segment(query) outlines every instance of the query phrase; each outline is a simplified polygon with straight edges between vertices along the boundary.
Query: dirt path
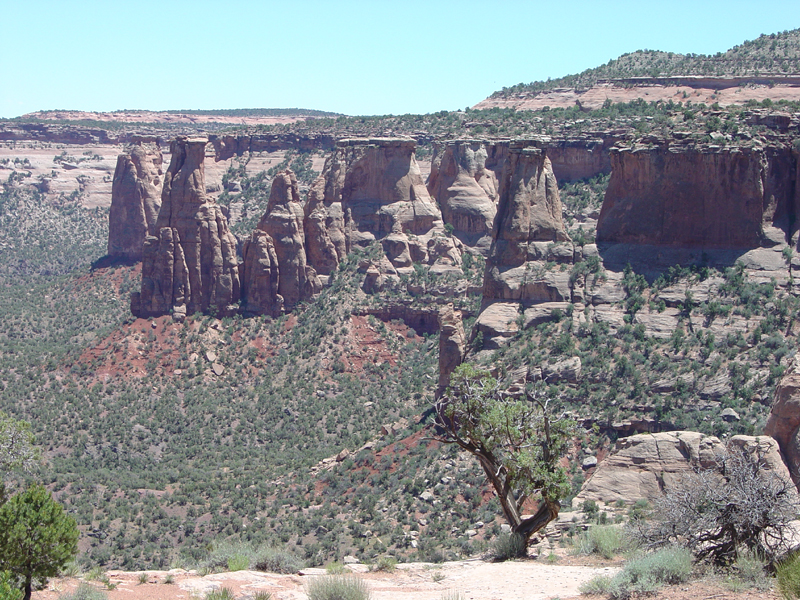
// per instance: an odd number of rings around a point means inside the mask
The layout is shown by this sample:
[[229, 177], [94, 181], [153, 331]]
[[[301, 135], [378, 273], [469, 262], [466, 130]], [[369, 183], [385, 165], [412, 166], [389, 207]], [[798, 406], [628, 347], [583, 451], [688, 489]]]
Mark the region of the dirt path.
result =
[[[445, 593], [459, 591], [466, 600], [539, 600], [577, 596], [579, 584], [599, 574], [610, 574], [617, 570], [611, 567], [596, 567], [552, 565], [531, 561], [499, 563], [486, 563], [478, 559], [440, 564], [412, 563], [398, 565], [395, 571], [369, 573], [365, 565], [353, 565], [351, 569], [368, 582], [374, 600], [440, 600]], [[139, 573], [111, 571], [107, 574], [117, 588], [106, 592], [110, 600], [188, 600], [202, 597], [209, 591], [223, 587], [231, 588], [237, 598], [246, 598], [261, 590], [270, 592], [275, 600], [305, 600], [304, 584], [314, 577], [325, 576], [325, 569], [307, 569], [296, 575], [280, 575], [249, 571], [216, 574], [201, 577], [194, 573], [181, 570], [165, 571], [147, 571], [148, 583], [139, 583]], [[61, 594], [75, 589], [81, 580], [71, 578], [51, 581], [47, 590], [34, 593], [34, 600], [54, 600]], [[172, 576], [174, 584], [163, 583], [168, 575]]]

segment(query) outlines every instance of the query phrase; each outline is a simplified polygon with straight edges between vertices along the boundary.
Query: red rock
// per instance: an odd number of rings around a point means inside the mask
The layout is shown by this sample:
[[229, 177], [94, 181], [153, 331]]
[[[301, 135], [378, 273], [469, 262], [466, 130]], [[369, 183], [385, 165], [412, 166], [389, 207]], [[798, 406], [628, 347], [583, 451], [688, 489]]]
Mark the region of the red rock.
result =
[[162, 182], [162, 155], [156, 144], [149, 143], [137, 138], [127, 152], [119, 155], [114, 175], [109, 219], [108, 256], [141, 261], [143, 244], [146, 236], [154, 234], [156, 221], [161, 203], [160, 199]]
[[155, 235], [146, 237], [143, 252], [142, 279], [141, 293], [132, 295], [131, 309], [138, 317], [154, 316], [172, 313], [176, 315], [211, 312], [220, 316], [234, 314], [238, 309], [240, 286], [235, 237], [229, 231], [226, 218], [214, 200], [206, 197], [204, 175], [205, 139], [178, 137], [171, 144], [171, 161], [164, 179], [161, 207], [156, 225]]

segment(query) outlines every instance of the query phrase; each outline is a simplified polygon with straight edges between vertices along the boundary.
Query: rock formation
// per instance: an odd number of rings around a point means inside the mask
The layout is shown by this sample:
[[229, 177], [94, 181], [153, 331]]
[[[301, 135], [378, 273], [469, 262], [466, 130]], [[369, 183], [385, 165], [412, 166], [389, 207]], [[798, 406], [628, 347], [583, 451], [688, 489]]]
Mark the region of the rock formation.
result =
[[278, 259], [273, 240], [268, 234], [260, 229], [255, 229], [243, 245], [243, 261], [240, 267], [241, 293], [241, 308], [243, 313], [247, 315], [252, 314], [267, 315], [276, 317], [284, 312], [284, 299], [279, 293], [279, 272]]
[[567, 243], [567, 261], [572, 262], [572, 247], [562, 220], [562, 209], [556, 180], [542, 143], [535, 142], [516, 142], [511, 144], [508, 161], [500, 185], [500, 197], [490, 253], [488, 258], [484, 286], [484, 301], [503, 300], [532, 301], [558, 300], [555, 298], [542, 298], [535, 288], [538, 277], [531, 276], [529, 262], [550, 259], [553, 245], [563, 242]]
[[792, 170], [791, 165], [782, 165], [780, 160], [786, 152], [773, 153], [747, 147], [687, 146], [666, 144], [662, 146], [611, 150], [612, 173], [597, 226], [597, 241], [604, 242], [710, 248], [736, 248], [745, 249], [785, 242], [798, 202], [791, 175], [780, 174]]
[[[718, 438], [691, 431], [678, 431], [653, 434], [639, 434], [618, 440], [612, 453], [599, 463], [596, 471], [584, 484], [580, 492], [572, 502], [575, 507], [587, 500], [609, 504], [622, 500], [630, 504], [639, 499], [654, 501], [678, 482], [682, 473], [692, 468], [714, 468], [717, 454], [726, 450], [726, 446]], [[727, 442], [727, 449], [742, 448], [759, 459], [767, 470], [771, 470], [788, 480], [789, 474], [781, 458], [777, 442], [769, 436], [748, 436], [736, 435]]]
[[776, 439], [780, 447], [781, 452], [792, 476], [794, 483], [800, 485], [800, 364], [796, 360], [791, 369], [783, 377], [776, 389], [772, 408], [765, 427], [764, 433]]
[[154, 141], [141, 138], [135, 140], [127, 152], [119, 155], [113, 179], [109, 219], [108, 256], [137, 261], [142, 259], [142, 249], [146, 235], [154, 235], [156, 221], [161, 204], [162, 168], [163, 159], [160, 151]]
[[460, 254], [451, 238], [446, 237], [441, 215], [425, 186], [414, 156], [415, 142], [409, 139], [376, 138], [340, 140], [334, 153], [326, 162], [323, 173], [312, 188], [305, 209], [305, 225], [309, 263], [321, 274], [329, 275], [345, 254], [357, 248], [365, 248], [377, 241], [394, 269], [410, 271], [414, 262], [445, 269], [460, 265]]
[[439, 203], [445, 223], [452, 226], [454, 235], [466, 246], [470, 247], [484, 255], [488, 254], [493, 223], [497, 208], [499, 189], [498, 173], [502, 172], [508, 149], [508, 144], [487, 144], [477, 141], [457, 141], [446, 144], [441, 154], [434, 159], [428, 185], [428, 191]]
[[198, 311], [226, 315], [236, 312], [240, 294], [240, 287], [235, 238], [228, 229], [227, 221], [218, 205], [206, 196], [204, 176], [205, 139], [178, 137], [171, 144], [171, 162], [163, 180], [162, 203], [154, 234], [146, 238], [143, 251], [142, 278], [141, 293], [132, 295], [131, 308], [133, 313], [142, 317], [162, 315], [172, 312], [177, 317]]
[[447, 304], [439, 310], [439, 367], [438, 392], [441, 394], [449, 384], [450, 376], [455, 368], [462, 362], [465, 354], [467, 341], [460, 311], [455, 311], [452, 304]]
[[289, 169], [274, 175], [267, 210], [256, 227], [269, 235], [273, 242], [278, 263], [279, 277], [278, 292], [282, 296], [285, 308], [291, 308], [302, 300], [310, 297], [321, 289], [321, 285], [313, 268], [307, 265], [303, 224], [303, 210], [300, 200], [297, 181], [294, 173]]

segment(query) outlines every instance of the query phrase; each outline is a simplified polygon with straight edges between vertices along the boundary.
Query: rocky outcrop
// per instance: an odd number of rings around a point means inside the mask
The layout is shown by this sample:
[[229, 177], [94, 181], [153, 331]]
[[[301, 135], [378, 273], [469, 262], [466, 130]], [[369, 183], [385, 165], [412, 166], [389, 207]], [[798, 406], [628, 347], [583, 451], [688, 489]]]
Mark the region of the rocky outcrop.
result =
[[137, 316], [146, 317], [173, 313], [176, 317], [197, 312], [211, 312], [218, 315], [228, 315], [237, 311], [240, 297], [240, 284], [235, 238], [229, 231], [227, 221], [217, 203], [206, 196], [204, 176], [205, 139], [178, 137], [171, 144], [171, 161], [164, 178], [161, 207], [153, 236], [148, 236], [144, 242], [141, 293], [131, 295], [131, 309]]
[[454, 235], [466, 246], [484, 255], [488, 254], [499, 193], [498, 176], [502, 171], [508, 152], [508, 144], [488, 144], [478, 141], [463, 140], [446, 144], [441, 152], [434, 158], [427, 190], [438, 201], [444, 221], [452, 227]]
[[160, 199], [163, 173], [162, 168], [163, 159], [157, 144], [149, 143], [155, 140], [136, 139], [127, 152], [118, 156], [112, 187], [111, 204], [109, 212], [109, 230], [107, 254], [112, 257], [136, 261], [141, 260], [143, 244], [147, 235], [154, 235], [157, 216], [161, 205]]
[[572, 262], [573, 249], [562, 220], [562, 209], [556, 180], [542, 142], [512, 142], [500, 186], [500, 196], [491, 249], [487, 262], [484, 286], [484, 302], [511, 300], [535, 303], [541, 301], [558, 301], [561, 294], [542, 293], [537, 289], [542, 278], [532, 271], [532, 262], [550, 260], [557, 257], [556, 245], [564, 243], [564, 260]]
[[415, 142], [409, 139], [391, 138], [364, 139], [340, 140], [333, 154], [326, 162], [323, 173], [313, 186], [305, 210], [305, 225], [309, 262], [320, 273], [328, 275], [345, 255], [356, 248], [365, 248], [378, 241], [394, 270], [410, 272], [414, 262], [445, 269], [460, 265], [460, 255], [453, 240], [446, 236], [441, 214], [427, 191], [414, 156]]
[[319, 292], [321, 285], [313, 268], [306, 264], [305, 239], [303, 224], [303, 210], [300, 200], [297, 179], [291, 169], [277, 173], [273, 180], [267, 210], [256, 227], [269, 235], [273, 242], [278, 264], [279, 277], [278, 292], [282, 297], [285, 308], [289, 308]]
[[800, 364], [796, 360], [792, 367], [783, 377], [776, 389], [773, 404], [765, 428], [764, 433], [776, 439], [780, 447], [781, 452], [792, 476], [794, 483], [800, 485]]
[[612, 453], [600, 462], [594, 474], [584, 484], [580, 492], [572, 502], [575, 507], [588, 500], [610, 504], [620, 500], [630, 504], [641, 498], [653, 502], [678, 483], [682, 474], [693, 468], [715, 468], [717, 456], [724, 451], [740, 448], [761, 462], [765, 470], [774, 472], [788, 481], [789, 474], [781, 458], [777, 442], [769, 436], [734, 436], [725, 444], [715, 437], [692, 431], [678, 431], [653, 434], [641, 434], [619, 439]]
[[619, 136], [608, 132], [601, 132], [586, 138], [551, 140], [547, 146], [547, 155], [550, 160], [554, 174], [559, 182], [569, 182], [595, 176], [599, 174], [611, 172], [611, 164], [609, 150], [618, 140]]
[[265, 315], [276, 317], [284, 312], [284, 299], [279, 293], [279, 263], [273, 240], [266, 232], [256, 228], [243, 245], [243, 261], [240, 267], [241, 293], [241, 310], [246, 315]]
[[731, 248], [744, 249], [784, 243], [796, 213], [797, 196], [794, 188], [791, 159], [784, 160], [787, 151], [777, 152], [745, 147], [665, 145], [611, 150], [612, 173], [597, 226], [598, 242], [710, 248]]
[[450, 376], [455, 368], [463, 361], [466, 349], [466, 336], [463, 324], [461, 312], [454, 309], [452, 304], [448, 304], [440, 309], [438, 317], [440, 334], [439, 339], [439, 367], [438, 390], [440, 395], [449, 384]]

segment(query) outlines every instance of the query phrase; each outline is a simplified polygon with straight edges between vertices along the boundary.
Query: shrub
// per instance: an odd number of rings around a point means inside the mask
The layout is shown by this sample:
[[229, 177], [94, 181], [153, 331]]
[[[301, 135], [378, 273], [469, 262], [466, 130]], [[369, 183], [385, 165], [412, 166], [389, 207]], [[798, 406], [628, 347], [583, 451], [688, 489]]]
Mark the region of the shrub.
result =
[[227, 569], [232, 572], [236, 571], [247, 570], [250, 565], [250, 558], [243, 554], [237, 554], [228, 558], [227, 563]]
[[757, 555], [747, 552], [743, 552], [731, 567], [731, 576], [728, 581], [730, 587], [734, 589], [739, 588], [755, 588], [762, 591], [770, 588], [771, 580], [767, 575], [765, 571], [765, 561]]
[[270, 546], [262, 546], [256, 549], [252, 565], [254, 569], [261, 571], [284, 574], [295, 573], [303, 568], [303, 562], [297, 557], [291, 553], [283, 549]]
[[371, 570], [377, 571], [381, 571], [392, 572], [396, 570], [397, 560], [391, 557], [387, 556], [380, 556], [376, 562], [373, 566]]
[[331, 575], [339, 575], [344, 574], [348, 572], [348, 569], [341, 563], [336, 561], [329, 564], [325, 567], [327, 573]]
[[108, 597], [106, 593], [87, 583], [83, 582], [71, 593], [63, 594], [59, 595], [58, 600], [106, 600]]
[[226, 587], [221, 588], [216, 590], [209, 591], [205, 596], [205, 600], [235, 600], [235, 594], [231, 589]]
[[580, 535], [575, 542], [578, 553], [586, 555], [591, 554], [598, 554], [604, 558], [609, 559], [623, 550], [625, 546], [625, 534], [620, 526], [595, 526]]
[[511, 559], [525, 557], [527, 552], [527, 547], [526, 540], [521, 536], [515, 533], [503, 533], [494, 540], [492, 548], [492, 558], [496, 561], [503, 561]]
[[369, 600], [371, 596], [368, 588], [365, 582], [359, 578], [347, 575], [333, 575], [314, 578], [306, 585], [306, 592], [310, 600]]
[[14, 584], [13, 579], [10, 573], [6, 571], [0, 571], [0, 600], [22, 600], [23, 594], [21, 590], [17, 589]]
[[777, 565], [776, 573], [778, 588], [783, 598], [788, 600], [800, 598], [800, 553], [794, 553]]
[[718, 456], [716, 468], [699, 470], [684, 475], [681, 481], [656, 504], [653, 520], [646, 522], [641, 520], [632, 522], [632, 531], [642, 542], [651, 547], [680, 544], [690, 549], [698, 560], [710, 559], [719, 564], [732, 564], [745, 552], [755, 553], [771, 563], [788, 550], [791, 543], [788, 524], [796, 515], [797, 505], [794, 485], [766, 468], [756, 455], [751, 456], [745, 449], [737, 449]]
[[628, 562], [620, 573], [613, 577], [600, 576], [593, 579], [580, 586], [580, 592], [587, 594], [607, 594], [616, 600], [626, 600], [634, 594], [648, 594], [652, 593], [665, 584], [676, 584], [684, 582], [690, 577], [692, 566], [692, 556], [688, 550], [681, 548], [666, 548]]

